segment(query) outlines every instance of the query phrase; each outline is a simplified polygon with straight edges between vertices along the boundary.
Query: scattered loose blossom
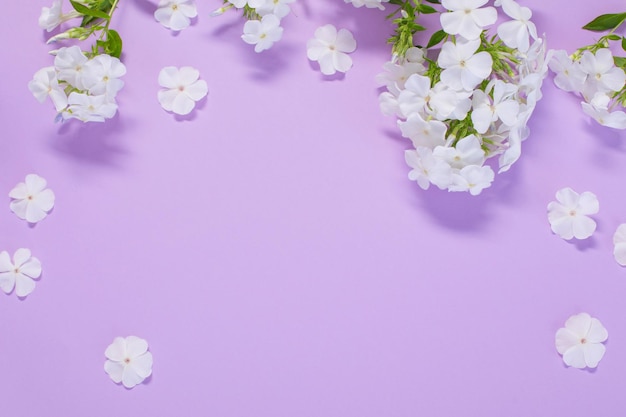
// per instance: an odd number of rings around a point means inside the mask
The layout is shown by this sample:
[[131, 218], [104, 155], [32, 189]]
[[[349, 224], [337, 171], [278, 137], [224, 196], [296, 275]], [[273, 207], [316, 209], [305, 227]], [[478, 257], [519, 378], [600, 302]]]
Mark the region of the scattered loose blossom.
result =
[[[494, 4], [499, 8], [486, 6], [488, 0], [441, 0], [441, 6], [446, 9], [440, 14], [441, 30], [434, 32], [426, 48], [413, 46], [411, 34], [419, 13], [436, 13], [434, 6], [403, 4], [400, 16], [394, 21], [399, 26], [391, 40], [394, 44], [392, 60], [384, 65], [385, 72], [376, 78], [386, 89], [379, 97], [381, 110], [384, 114], [397, 116], [401, 134], [411, 140], [414, 149], [406, 151], [405, 160], [411, 168], [409, 179], [417, 181], [421, 188], [428, 188], [428, 182], [448, 191], [464, 191], [476, 196], [492, 184], [495, 177], [494, 166], [486, 161], [497, 156], [499, 173], [506, 172], [521, 155], [521, 144], [529, 135], [528, 122], [538, 101], [542, 98], [541, 87], [548, 70], [547, 61], [549, 57], [544, 40], [536, 37], [536, 30], [530, 21], [530, 11], [522, 8], [514, 0], [503, 0]], [[503, 21], [494, 29], [489, 27], [497, 22], [498, 9], [514, 21]], [[441, 43], [440, 51], [433, 50]]]
[[145, 340], [135, 336], [129, 336], [125, 338], [116, 337], [111, 345], [109, 345], [105, 351], [106, 360], [104, 366], [105, 371], [115, 383], [122, 383], [125, 387], [130, 389], [141, 383], [152, 374], [153, 356], [148, 350], [148, 344]]
[[10, 209], [21, 219], [23, 219], [30, 223], [36, 223], [44, 219], [52, 209], [54, 205], [55, 196], [52, 190], [46, 188], [47, 182], [45, 179], [35, 174], [30, 174], [25, 177], [25, 182], [20, 182], [10, 191], [9, 196], [12, 200], [10, 204]]
[[572, 316], [565, 322], [565, 327], [558, 330], [555, 337], [556, 347], [559, 354], [563, 355], [563, 360], [565, 364], [572, 367], [581, 369], [586, 368], [596, 368], [599, 362], [605, 354], [606, 349], [603, 343], [608, 337], [608, 333], [599, 320], [586, 313], [582, 313]]
[[158, 99], [161, 105], [166, 111], [170, 111], [176, 114], [183, 115], [189, 114], [194, 108], [196, 103], [207, 95], [208, 91], [207, 81], [199, 80], [199, 71], [195, 68], [186, 66], [179, 69], [173, 66], [169, 66], [162, 69], [159, 74], [158, 79], [159, 85], [166, 89], [158, 91]]
[[620, 224], [617, 229], [613, 237], [614, 249], [614, 255], [616, 262], [622, 266], [626, 266], [626, 224]]
[[36, 258], [32, 256], [30, 250], [22, 248], [14, 252], [13, 261], [10, 260], [9, 254], [5, 251], [0, 252], [0, 289], [8, 294], [15, 290], [17, 297], [26, 297], [33, 291], [36, 285], [34, 280], [40, 278], [42, 270], [40, 261]]
[[255, 45], [254, 51], [258, 53], [264, 50], [271, 48], [273, 44], [282, 38], [283, 29], [280, 25], [280, 19], [275, 15], [271, 14], [267, 14], [260, 20], [250, 20], [245, 23], [242, 37], [243, 41], [249, 44]]
[[157, 8], [154, 14], [155, 19], [161, 23], [165, 27], [175, 31], [180, 31], [188, 27], [191, 23], [191, 19], [197, 16], [197, 8], [194, 0], [160, 0]]
[[335, 26], [328, 24], [315, 29], [314, 37], [307, 42], [307, 55], [308, 59], [319, 63], [322, 74], [327, 75], [335, 74], [337, 71], [346, 73], [352, 66], [352, 59], [346, 54], [356, 51], [356, 42], [351, 32], [346, 29], [337, 30]]
[[599, 210], [599, 203], [597, 197], [592, 192], [584, 192], [579, 194], [567, 186], [556, 193], [557, 201], [553, 201], [548, 204], [548, 218], [553, 232], [562, 238], [568, 240], [573, 238], [580, 239], [585, 239], [591, 236], [596, 229], [596, 222], [587, 215], [596, 214]]

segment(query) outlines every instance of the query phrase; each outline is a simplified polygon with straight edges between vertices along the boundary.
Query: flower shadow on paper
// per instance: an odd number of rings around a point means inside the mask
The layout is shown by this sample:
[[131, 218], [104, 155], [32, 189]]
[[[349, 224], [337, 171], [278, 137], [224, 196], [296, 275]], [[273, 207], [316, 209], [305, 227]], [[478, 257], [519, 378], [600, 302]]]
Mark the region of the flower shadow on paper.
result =
[[127, 120], [122, 119], [119, 114], [105, 123], [82, 123], [76, 120], [71, 120], [63, 123], [54, 137], [49, 138], [48, 142], [53, 149], [63, 155], [83, 162], [115, 167], [120, 165], [120, 158], [129, 153], [118, 140], [122, 132], [128, 132], [130, 126]]

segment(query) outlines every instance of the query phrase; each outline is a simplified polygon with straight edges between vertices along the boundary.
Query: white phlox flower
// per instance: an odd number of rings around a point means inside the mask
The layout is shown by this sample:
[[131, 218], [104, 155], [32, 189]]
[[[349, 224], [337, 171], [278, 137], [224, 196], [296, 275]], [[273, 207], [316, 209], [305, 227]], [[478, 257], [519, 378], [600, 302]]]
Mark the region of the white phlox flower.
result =
[[406, 81], [403, 89], [398, 96], [398, 104], [401, 112], [406, 118], [413, 113], [424, 112], [426, 104], [429, 99], [429, 95], [431, 90], [430, 85], [431, 83], [429, 78], [425, 76], [417, 74], [412, 74]]
[[59, 112], [66, 108], [68, 100], [64, 90], [58, 83], [57, 74], [54, 67], [45, 67], [35, 73], [32, 80], [28, 83], [28, 88], [39, 102], [43, 102], [49, 96], [54, 105], [56, 110]]
[[566, 365], [579, 369], [588, 368], [596, 368], [605, 353], [606, 349], [603, 343], [608, 339], [608, 332], [597, 318], [593, 318], [587, 313], [579, 313], [568, 318], [564, 327], [559, 329], [556, 333], [555, 340], [556, 350], [561, 354]]
[[9, 295], [15, 288], [16, 295], [21, 298], [29, 295], [34, 289], [36, 285], [34, 280], [41, 276], [42, 269], [40, 261], [36, 258], [32, 257], [29, 249], [20, 248], [14, 254], [12, 262], [7, 251], [0, 252], [0, 289]]
[[440, 120], [450, 119], [457, 120], [464, 120], [471, 107], [471, 92], [462, 90], [460, 91], [453, 90], [443, 83], [437, 83], [431, 90], [428, 99], [427, 111], [436, 118]]
[[422, 189], [427, 190], [431, 183], [441, 189], [445, 189], [452, 183], [452, 167], [442, 159], [434, 156], [431, 149], [424, 147], [420, 147], [415, 150], [405, 150], [405, 161], [412, 169], [408, 175], [409, 179], [417, 182]]
[[492, 169], [488, 166], [469, 165], [464, 167], [457, 173], [453, 174], [452, 183], [449, 187], [449, 191], [462, 192], [468, 191], [473, 195], [479, 195], [483, 189], [488, 188], [494, 180], [495, 175]]
[[552, 58], [549, 63], [549, 69], [555, 73], [554, 83], [562, 90], [570, 92], [582, 92], [587, 75], [581, 68], [578, 61], [574, 62], [565, 50], [558, 50], [553, 53]]
[[585, 102], [581, 102], [582, 107], [584, 112], [596, 120], [599, 124], [616, 129], [626, 129], [626, 112], [617, 110], [610, 112], [609, 107], [610, 98], [604, 93], [599, 92], [593, 98], [590, 103]]
[[389, 116], [396, 116], [399, 118], [404, 118], [400, 110], [398, 102], [396, 96], [391, 93], [387, 91], [388, 92], [382, 92], [379, 96], [379, 106], [383, 114]]
[[191, 19], [197, 16], [197, 8], [194, 0], [160, 0], [157, 8], [154, 14], [155, 19], [165, 27], [175, 31], [180, 31], [188, 27], [191, 23]]
[[283, 29], [280, 25], [280, 19], [276, 16], [272, 14], [267, 14], [260, 20], [248, 20], [244, 25], [242, 38], [245, 43], [255, 45], [255, 52], [259, 53], [272, 47], [275, 42], [279, 41], [282, 37]]
[[104, 366], [105, 371], [115, 383], [122, 383], [125, 388], [132, 388], [141, 383], [152, 374], [153, 356], [148, 350], [148, 344], [145, 340], [135, 336], [129, 336], [125, 338], [116, 337], [111, 345], [109, 345], [105, 351], [106, 360]]
[[176, 114], [183, 115], [189, 114], [194, 109], [196, 102], [207, 96], [208, 88], [206, 81], [199, 79], [199, 71], [195, 68], [186, 66], [179, 69], [172, 66], [161, 69], [158, 78], [159, 85], [166, 89], [158, 91], [158, 99], [161, 105], [166, 111], [170, 111]]
[[506, 150], [501, 155], [499, 159], [499, 169], [498, 173], [502, 173], [508, 171], [513, 164], [518, 160], [521, 155], [521, 143], [528, 135], [528, 127], [518, 125], [509, 131], [508, 141]]
[[337, 71], [346, 73], [352, 66], [352, 60], [347, 54], [356, 51], [356, 42], [351, 32], [346, 29], [337, 30], [332, 24], [328, 24], [315, 29], [314, 38], [307, 41], [307, 55], [308, 59], [319, 63], [322, 74], [327, 75], [335, 74]]
[[406, 121], [397, 121], [403, 137], [410, 138], [415, 148], [422, 147], [433, 149], [437, 146], [441, 146], [445, 144], [445, 136], [447, 129], [446, 125], [442, 122], [437, 120], [424, 120], [419, 113], [414, 113], [410, 115]]
[[118, 78], [122, 76], [126, 73], [126, 68], [119, 59], [105, 54], [101, 54], [88, 61], [85, 65], [85, 71], [82, 82], [91, 95], [106, 95], [112, 101], [116, 95], [123, 86], [124, 82]]
[[444, 43], [438, 58], [438, 64], [443, 70], [441, 74], [441, 82], [447, 85], [454, 90], [462, 90], [471, 91], [481, 82], [491, 74], [493, 61], [490, 54], [486, 51], [476, 52], [481, 43], [478, 39], [474, 41], [468, 41], [464, 43], [458, 42], [456, 44], [450, 41]]
[[478, 138], [474, 135], [469, 135], [459, 140], [454, 147], [450, 146], [438, 146], [433, 151], [434, 155], [446, 161], [452, 168], [461, 169], [467, 166], [472, 165], [482, 166], [485, 159], [485, 153]]
[[113, 118], [117, 111], [118, 105], [114, 102], [110, 101], [106, 95], [88, 95], [83, 93], [71, 92], [68, 98], [68, 109], [61, 114], [64, 120], [74, 118], [86, 122], [103, 122], [107, 119]]
[[383, 4], [389, 2], [389, 0], [343, 0], [346, 2], [344, 3], [349, 3], [353, 4], [354, 7], [359, 8], [364, 6], [368, 8], [377, 8], [381, 10], [384, 10], [385, 8]]
[[47, 184], [46, 180], [38, 175], [34, 174], [28, 174], [23, 182], [18, 183], [10, 192], [9, 196], [12, 200], [10, 204], [10, 209], [21, 219], [25, 220], [30, 223], [37, 223], [45, 218], [54, 206], [55, 196], [53, 191], [46, 188]]
[[480, 8], [489, 0], [442, 0], [440, 4], [450, 12], [441, 13], [440, 20], [443, 30], [450, 35], [459, 35], [469, 40], [473, 40], [478, 39], [483, 29], [495, 23], [497, 19], [497, 10], [493, 7]]
[[412, 62], [408, 61], [401, 64], [390, 62], [386, 62], [383, 66], [384, 72], [377, 75], [376, 80], [379, 85], [384, 85], [388, 91], [397, 96], [400, 94], [401, 90], [405, 89], [405, 83], [412, 74], [422, 74], [426, 68], [419, 62]]
[[591, 236], [596, 228], [596, 222], [587, 215], [596, 214], [599, 210], [599, 203], [597, 197], [592, 192], [584, 192], [580, 194], [568, 187], [557, 191], [556, 196], [557, 201], [553, 201], [548, 204], [548, 218], [553, 232], [562, 238], [568, 240], [573, 238], [580, 239], [585, 239]]
[[587, 97], [593, 97], [596, 92], [613, 92], [620, 91], [626, 82], [626, 75], [622, 69], [615, 66], [613, 56], [611, 52], [608, 48], [603, 48], [597, 51], [595, 55], [589, 51], [585, 51], [580, 59], [580, 67], [583, 72], [588, 75], [586, 79], [583, 94]]
[[486, 93], [481, 90], [476, 90], [473, 95], [472, 104], [473, 110], [471, 116], [472, 121], [478, 133], [482, 134], [486, 132], [491, 124], [499, 120], [506, 125], [512, 127], [517, 121], [520, 105], [514, 96], [517, 91], [517, 86], [513, 84], [504, 82], [500, 80], [496, 80], [493, 84], [493, 103], [488, 93], [489, 86]]
[[255, 8], [256, 12], [261, 16], [272, 14], [281, 19], [288, 15], [290, 12], [290, 8], [289, 4], [293, 3], [296, 0], [264, 0], [264, 3], [259, 6]]
[[626, 223], [619, 225], [616, 230], [613, 237], [614, 249], [613, 253], [615, 259], [618, 264], [622, 266], [626, 266]]
[[62, 9], [62, 0], [54, 0], [51, 7], [43, 7], [40, 16], [38, 20], [39, 27], [46, 30], [48, 32], [50, 32], [64, 22], [77, 17], [81, 16], [77, 11], [73, 10], [67, 13], [68, 14], [63, 14]]
[[501, 0], [501, 6], [505, 13], [514, 20], [500, 24], [497, 30], [498, 35], [506, 45], [512, 48], [516, 48], [522, 52], [526, 52], [530, 47], [529, 36], [534, 39], [538, 39], [536, 28], [533, 22], [530, 21], [532, 13], [529, 8], [521, 6], [513, 0]]
[[85, 90], [84, 86], [82, 82], [82, 78], [84, 73], [84, 67], [89, 60], [78, 46], [73, 46], [69, 47], [63, 47], [58, 50], [54, 60], [54, 65], [57, 70], [57, 79], [65, 81], [74, 87], [80, 90]]

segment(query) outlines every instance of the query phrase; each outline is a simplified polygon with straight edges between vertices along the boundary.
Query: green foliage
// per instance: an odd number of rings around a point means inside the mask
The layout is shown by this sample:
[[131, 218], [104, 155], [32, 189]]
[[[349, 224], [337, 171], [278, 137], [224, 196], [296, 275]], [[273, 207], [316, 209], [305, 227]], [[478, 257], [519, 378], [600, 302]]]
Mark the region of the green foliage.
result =
[[[389, 4], [400, 6], [386, 18], [392, 19], [395, 26], [395, 33], [389, 38], [388, 43], [392, 44], [392, 51], [394, 55], [400, 56], [404, 56], [409, 48], [414, 47], [413, 38], [415, 34], [420, 31], [425, 31], [425, 27], [417, 23], [420, 14], [428, 14], [439, 13], [436, 9], [424, 3], [425, 1], [432, 4], [439, 4], [439, 0], [390, 0]], [[440, 42], [445, 36], [439, 39], [434, 45]], [[430, 41], [434, 41], [432, 37]]]
[[626, 19], [626, 11], [625, 13], [609, 14], [602, 15], [595, 18], [595, 19], [583, 26], [583, 29], [600, 32], [607, 31], [612, 31], [618, 28]]
[[432, 35], [426, 47], [430, 48], [438, 44], [444, 40], [448, 36], [446, 32], [442, 30], [439, 30], [432, 34]]

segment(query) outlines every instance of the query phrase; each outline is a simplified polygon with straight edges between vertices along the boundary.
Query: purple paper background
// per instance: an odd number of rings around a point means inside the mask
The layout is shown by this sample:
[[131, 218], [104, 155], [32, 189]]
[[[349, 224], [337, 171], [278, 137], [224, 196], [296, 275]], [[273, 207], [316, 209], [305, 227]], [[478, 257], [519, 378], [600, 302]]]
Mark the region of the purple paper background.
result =
[[[519, 162], [479, 196], [421, 189], [408, 179], [403, 153], [411, 144], [400, 136], [394, 120], [379, 113], [375, 77], [390, 54], [385, 41], [391, 28], [379, 10], [356, 9], [340, 0], [298, 0], [285, 23], [284, 39], [262, 55], [240, 40], [243, 22], [233, 13], [212, 20], [207, 15], [221, 0], [198, 1], [199, 17], [194, 25], [175, 37], [152, 18], [156, 1], [123, 0], [114, 22], [125, 42], [126, 86], [119, 95], [120, 114], [107, 124], [53, 123], [53, 105], [36, 103], [26, 86], [35, 71], [53, 62], [36, 19], [47, 1], [6, 1], [0, 21], [5, 53], [2, 67], [0, 193], [5, 195], [31, 171], [45, 177], [58, 198], [53, 214], [31, 229], [6, 208], [0, 211], [0, 251], [28, 247], [42, 262], [45, 274], [26, 300], [0, 294], [0, 415], [13, 417], [122, 415], [247, 417], [616, 416], [626, 411], [626, 318], [624, 306], [626, 271], [613, 260], [612, 234], [625, 219], [626, 134], [598, 126], [582, 113], [578, 98], [556, 89], [548, 78]], [[624, 1], [524, 0], [552, 48], [576, 49], [598, 37], [578, 28], [600, 13], [624, 11]], [[595, 372], [566, 368], [554, 347], [554, 334], [569, 316], [584, 311], [600, 319], [610, 332], [606, 355]], [[597, 232], [588, 241], [569, 243], [550, 233], [545, 207], [564, 186], [596, 193], [600, 202]], [[103, 370], [104, 350], [115, 337], [133, 334], [147, 339], [154, 356], [153, 377], [131, 391], [113, 383]], [[156, 98], [158, 71], [168, 65], [197, 67], [211, 90], [191, 117], [181, 120], [162, 110]], [[317, 27], [329, 23], [352, 30], [358, 42], [353, 68], [344, 77], [324, 78], [306, 58], [306, 43]]]

